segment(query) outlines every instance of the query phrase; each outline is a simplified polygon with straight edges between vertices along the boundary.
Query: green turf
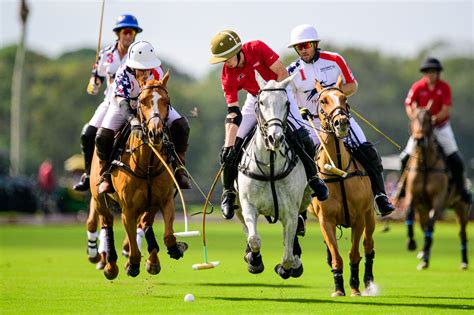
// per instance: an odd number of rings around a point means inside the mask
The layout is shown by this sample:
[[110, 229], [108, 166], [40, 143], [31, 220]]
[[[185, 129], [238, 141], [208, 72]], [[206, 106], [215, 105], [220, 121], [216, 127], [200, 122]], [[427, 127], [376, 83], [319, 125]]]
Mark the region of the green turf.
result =
[[[416, 253], [405, 251], [405, 229], [403, 224], [392, 224], [389, 233], [382, 233], [380, 225], [375, 233], [376, 255], [374, 268], [375, 282], [380, 286], [380, 297], [352, 297], [330, 298], [333, 287], [332, 275], [325, 261], [325, 251], [317, 221], [309, 222], [307, 236], [302, 240], [304, 273], [300, 279], [283, 280], [272, 270], [282, 257], [281, 225], [267, 225], [261, 220], [259, 226], [262, 239], [262, 248], [265, 270], [261, 275], [248, 274], [243, 258], [245, 239], [241, 228], [235, 219], [231, 222], [215, 219], [208, 223], [207, 233], [209, 261], [219, 260], [221, 265], [212, 270], [193, 271], [190, 265], [203, 262], [201, 242], [199, 238], [187, 239], [190, 247], [183, 259], [176, 261], [169, 258], [163, 248], [161, 222], [155, 223], [155, 232], [162, 250], [160, 254], [163, 269], [158, 276], [148, 275], [143, 265], [137, 278], [128, 277], [123, 269], [124, 257], [119, 258], [120, 273], [117, 279], [109, 281], [87, 261], [84, 225], [34, 226], [0, 226], [0, 314], [23, 313], [49, 314], [54, 313], [83, 313], [87, 314], [146, 313], [180, 314], [185, 313], [238, 314], [269, 313], [328, 314], [474, 314], [474, 274], [472, 270], [463, 271], [459, 270], [460, 258], [457, 225], [441, 223], [436, 226], [430, 270], [416, 271]], [[346, 229], [340, 242], [343, 258], [347, 261], [350, 232]], [[116, 241], [120, 244], [124, 234], [120, 224], [116, 226]], [[184, 303], [183, 298], [186, 293], [193, 293], [197, 300], [193, 303]], [[348, 285], [349, 269], [346, 264], [345, 281], [346, 292], [351, 292]], [[189, 229], [201, 229], [198, 220], [192, 219]], [[182, 222], [177, 222], [176, 230], [182, 230]], [[421, 243], [421, 232], [417, 229], [417, 240]], [[469, 247], [470, 259], [474, 250], [471, 242]], [[468, 231], [472, 240], [474, 232], [471, 226]]]

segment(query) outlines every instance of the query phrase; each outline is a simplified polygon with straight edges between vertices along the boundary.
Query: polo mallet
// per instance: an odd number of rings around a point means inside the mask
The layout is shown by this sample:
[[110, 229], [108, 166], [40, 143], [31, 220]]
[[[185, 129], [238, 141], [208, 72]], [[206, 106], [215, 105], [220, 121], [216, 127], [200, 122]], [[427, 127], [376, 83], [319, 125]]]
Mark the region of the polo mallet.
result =
[[188, 231], [188, 227], [187, 216], [186, 206], [182, 192], [171, 169], [169, 167], [164, 159], [158, 151], [154, 147], [152, 143], [148, 142], [148, 144], [153, 151], [157, 156], [161, 162], [163, 164], [173, 180], [176, 186], [180, 196], [183, 207], [184, 217], [185, 231], [183, 232], [178, 232], [172, 233], [176, 236], [181, 237], [188, 237], [199, 236], [201, 232], [197, 231]]
[[319, 136], [319, 132], [311, 118], [313, 117], [307, 117], [310, 119], [308, 119], [318, 138], [320, 143], [322, 146], [331, 164], [327, 164], [327, 162], [324, 166], [324, 169], [335, 175], [345, 178], [348, 174], [344, 171], [336, 167], [331, 157], [330, 156], [328, 151], [320, 135]]
[[212, 269], [216, 267], [221, 263], [217, 261], [215, 262], [209, 262], [208, 259], [206, 246], [205, 229], [205, 221], [207, 209], [207, 206], [209, 202], [210, 197], [211, 197], [217, 182], [223, 170], [224, 166], [222, 165], [217, 173], [213, 182], [211, 186], [211, 188], [207, 196], [206, 197], [203, 214], [202, 223], [202, 237], [203, 247], [204, 263], [198, 264], [193, 264], [192, 267], [193, 270], [201, 270]]
[[101, 36], [102, 32], [103, 18], [104, 12], [105, 0], [102, 0], [101, 11], [100, 25], [99, 32], [98, 40], [98, 44], [96, 52], [96, 63], [97, 61], [99, 56], [101, 43]]

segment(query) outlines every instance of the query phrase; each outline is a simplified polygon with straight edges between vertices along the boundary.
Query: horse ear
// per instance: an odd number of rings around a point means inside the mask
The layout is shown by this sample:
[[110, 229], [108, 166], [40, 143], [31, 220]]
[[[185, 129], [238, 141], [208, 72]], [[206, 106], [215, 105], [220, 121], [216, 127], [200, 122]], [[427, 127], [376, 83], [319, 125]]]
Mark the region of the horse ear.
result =
[[255, 70], [255, 78], [260, 88], [261, 89], [262, 89], [266, 86], [267, 82], [263, 79], [257, 70]]
[[343, 79], [342, 75], [339, 75], [336, 83], [336, 87], [339, 89], [341, 89], [343, 84]]
[[168, 69], [162, 80], [163, 85], [166, 86], [170, 75], [170, 70]]
[[322, 90], [323, 90], [323, 88], [319, 81], [316, 79], [315, 80], [315, 87], [318, 93]]
[[282, 87], [285, 88], [289, 85], [288, 84], [292, 83], [292, 81], [295, 75], [291, 75], [293, 76], [290, 76], [280, 82], [279, 82]]

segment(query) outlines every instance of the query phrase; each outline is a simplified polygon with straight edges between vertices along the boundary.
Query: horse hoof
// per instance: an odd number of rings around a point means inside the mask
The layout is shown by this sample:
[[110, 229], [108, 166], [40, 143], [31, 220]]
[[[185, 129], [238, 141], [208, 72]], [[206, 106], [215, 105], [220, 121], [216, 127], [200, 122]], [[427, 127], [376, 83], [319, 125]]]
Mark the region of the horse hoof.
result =
[[413, 239], [409, 239], [407, 243], [407, 248], [409, 251], [413, 251], [416, 250], [417, 246], [416, 241]]
[[125, 270], [126, 268], [127, 275], [132, 276], [130, 277], [135, 277], [139, 275], [140, 271], [140, 264], [128, 263], [127, 262]]
[[352, 289], [351, 295], [352, 297], [361, 296], [361, 292], [357, 289]]
[[287, 279], [291, 276], [291, 269], [289, 270], [285, 270], [282, 264], [277, 264], [274, 269], [277, 274], [282, 278], [286, 280]]
[[462, 262], [460, 266], [460, 269], [463, 270], [467, 270], [468, 268], [468, 263], [466, 262]]
[[345, 296], [345, 293], [341, 291], [338, 290], [331, 294], [331, 297], [336, 297]]
[[105, 276], [108, 280], [112, 280], [115, 279], [118, 275], [119, 271], [118, 266], [114, 263], [109, 263], [105, 266], [104, 270], [104, 274]]
[[161, 270], [161, 266], [159, 262], [157, 263], [152, 263], [148, 260], [147, 259], [146, 265], [146, 269], [148, 273], [154, 275], [159, 274]]
[[244, 256], [244, 260], [247, 262], [248, 266], [248, 271], [253, 274], [258, 274], [263, 272], [264, 270], [264, 266], [261, 255], [259, 253], [254, 255], [251, 251]]
[[94, 257], [88, 257], [89, 262], [94, 263], [98, 263], [101, 259], [101, 258], [100, 254], [96, 253], [98, 254]]
[[296, 268], [297, 269], [292, 268], [290, 269], [290, 273], [291, 277], [296, 278], [300, 277], [303, 273], [304, 269], [303, 271], [303, 266], [301, 263], [300, 267]]
[[423, 251], [419, 251], [421, 252], [418, 252], [417, 257], [416, 255], [417, 259], [421, 260], [424, 259], [425, 255]]
[[429, 265], [427, 261], [423, 261], [417, 266], [417, 270], [422, 270], [427, 269]]
[[177, 242], [175, 246], [168, 248], [168, 255], [172, 258], [178, 260], [184, 256], [184, 252], [188, 249], [188, 244], [184, 242]]

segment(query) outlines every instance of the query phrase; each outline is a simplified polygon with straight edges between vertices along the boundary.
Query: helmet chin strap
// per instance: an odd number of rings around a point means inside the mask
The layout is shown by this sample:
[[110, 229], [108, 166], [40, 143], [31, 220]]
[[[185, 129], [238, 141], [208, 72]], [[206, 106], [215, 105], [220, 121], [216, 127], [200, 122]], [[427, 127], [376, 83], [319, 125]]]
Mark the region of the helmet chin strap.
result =
[[239, 66], [241, 59], [241, 54], [242, 50], [240, 50], [237, 54], [237, 68]]

